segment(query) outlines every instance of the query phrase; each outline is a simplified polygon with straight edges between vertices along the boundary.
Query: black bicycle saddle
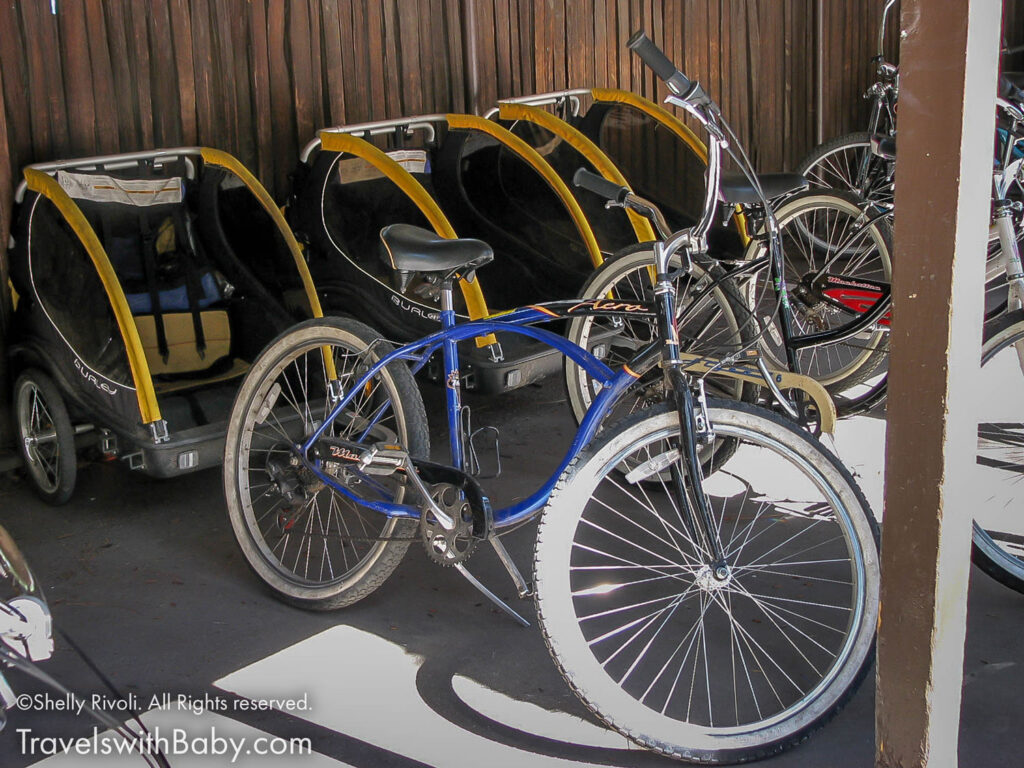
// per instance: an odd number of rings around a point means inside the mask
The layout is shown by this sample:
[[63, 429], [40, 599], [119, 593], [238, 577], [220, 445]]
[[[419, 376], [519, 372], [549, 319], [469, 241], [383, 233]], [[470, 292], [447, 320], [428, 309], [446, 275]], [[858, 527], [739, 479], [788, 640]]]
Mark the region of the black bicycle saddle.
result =
[[493, 249], [486, 243], [477, 239], [447, 239], [414, 225], [400, 223], [386, 226], [381, 230], [382, 254], [391, 268], [400, 272], [423, 272], [427, 273], [470, 272], [493, 260]]

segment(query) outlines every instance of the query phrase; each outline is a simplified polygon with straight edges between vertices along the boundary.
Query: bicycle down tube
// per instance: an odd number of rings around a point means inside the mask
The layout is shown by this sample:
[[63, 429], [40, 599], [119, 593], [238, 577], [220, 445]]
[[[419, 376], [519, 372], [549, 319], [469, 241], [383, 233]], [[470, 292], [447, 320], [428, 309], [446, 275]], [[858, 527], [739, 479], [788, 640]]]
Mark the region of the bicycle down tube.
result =
[[[300, 461], [323, 482], [356, 503], [389, 516], [419, 518], [419, 513], [414, 506], [365, 499], [353, 493], [323, 469], [321, 459], [310, 457], [310, 452], [321, 439], [330, 425], [377, 374], [389, 364], [398, 360], [411, 360], [413, 373], [423, 368], [431, 356], [440, 349], [445, 350], [445, 377], [450, 426], [454, 432], [461, 433], [461, 424], [451, 409], [458, 407], [459, 400], [451, 384], [457, 384], [458, 358], [456, 343], [493, 332], [513, 332], [544, 342], [572, 359], [604, 386], [558, 467], [536, 492], [512, 506], [494, 511], [495, 529], [501, 529], [523, 521], [543, 505], [564, 469], [592, 438], [611, 405], [640, 375], [627, 365], [616, 373], [591, 354], [556, 333], [527, 324], [569, 317], [574, 312], [595, 311], [577, 302], [564, 301], [522, 308], [494, 319], [485, 319], [454, 325], [392, 351], [375, 362], [334, 405], [321, 424], [298, 449]], [[642, 371], [653, 365], [659, 352], [658, 343], [653, 343], [633, 360]], [[617, 313], [650, 313], [650, 307], [634, 305]], [[462, 434], [450, 442], [453, 450], [462, 446]], [[617, 314], [606, 307], [601, 314]], [[461, 453], [452, 457], [453, 462], [462, 458]], [[379, 411], [374, 418], [379, 419], [385, 414]]]

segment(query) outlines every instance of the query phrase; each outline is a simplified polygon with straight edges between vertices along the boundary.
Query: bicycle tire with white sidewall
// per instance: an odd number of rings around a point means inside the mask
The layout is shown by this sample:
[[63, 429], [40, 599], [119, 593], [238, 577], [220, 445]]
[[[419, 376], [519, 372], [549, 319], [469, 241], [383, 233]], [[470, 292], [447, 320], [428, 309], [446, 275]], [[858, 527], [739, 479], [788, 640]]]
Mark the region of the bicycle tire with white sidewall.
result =
[[[611, 537], [606, 501], [590, 504], [600, 484], [621, 482], [621, 473], [612, 471], [616, 464], [643, 446], [678, 438], [678, 415], [668, 407], [653, 408], [607, 429], [607, 436], [590, 447], [565, 471], [540, 520], [535, 551], [535, 584], [539, 620], [550, 651], [564, 678], [587, 706], [607, 724], [639, 744], [670, 756], [704, 763], [739, 762], [768, 756], [802, 740], [839, 710], [863, 678], [871, 664], [878, 611], [878, 583], [877, 526], [859, 489], [847, 470], [818, 441], [768, 411], [744, 404], [711, 401], [709, 416], [719, 434], [765, 448], [807, 479], [831, 505], [836, 524], [813, 534], [820, 537], [835, 529], [845, 538], [835, 546], [850, 552], [850, 587], [828, 585], [824, 570], [820, 587], [850, 592], [851, 607], [841, 637], [835, 640], [837, 661], [820, 673], [821, 679], [803, 697], [769, 717], [757, 712], [758, 721], [739, 723], [740, 703], [736, 704], [737, 726], [690, 722], [668, 715], [668, 699], [662, 712], [647, 706], [604, 670], [613, 660], [599, 661], [591, 647], [606, 637], [588, 638], [581, 624], [605, 613], [577, 616], [577, 603], [601, 593], [601, 589], [580, 589], [579, 574], [597, 573], [605, 565], [576, 565], [600, 550], [583, 541], [585, 536]], [[671, 580], [656, 569], [648, 579], [641, 570], [638, 580], [612, 586], [605, 594], [646, 582], [680, 580], [696, 593], [716, 589], [701, 568], [687, 582], [682, 569]], [[630, 531], [641, 529], [625, 546], [675, 538], [670, 526], [652, 532], [635, 523], [642, 510], [629, 516]], [[739, 596], [755, 567], [742, 565], [736, 553], [734, 593]], [[712, 706], [709, 639], [704, 650], [709, 712]], [[623, 679], [628, 678], [649, 650], [653, 657], [657, 647], [653, 636]], [[813, 529], [815, 524], [793, 516], [794, 530]], [[641, 482], [632, 493], [647, 498], [649, 482]], [[740, 614], [739, 598], [735, 598], [736, 611], [725, 620], [734, 623]], [[739, 693], [733, 660], [734, 701], [739, 701]], [[654, 542], [642, 549], [653, 556], [660, 546]], [[810, 572], [800, 578], [813, 587], [815, 576]], [[719, 599], [733, 610], [734, 596]], [[658, 678], [654, 678], [642, 699], [655, 688]], [[747, 460], [738, 452], [728, 463]], [[709, 472], [708, 487], [718, 480]], [[737, 511], [733, 534], [742, 515]], [[766, 524], [774, 508], [764, 513]], [[685, 637], [677, 631], [669, 638]], [[630, 565], [633, 574], [642, 567]], [[707, 607], [699, 618], [703, 625]], [[722, 477], [730, 483], [730, 471]]]
[[[395, 569], [417, 533], [416, 520], [393, 518], [362, 508], [293, 465], [287, 466], [292, 444], [309, 435], [327, 409], [321, 350], [332, 349], [339, 378], [346, 391], [370, 364], [384, 356], [390, 347], [374, 329], [349, 318], [329, 317], [307, 321], [282, 334], [266, 348], [253, 365], [235, 399], [226, 439], [223, 485], [232, 529], [249, 565], [279, 599], [308, 609], [329, 610], [350, 605], [377, 589]], [[429, 435], [423, 401], [409, 368], [402, 360], [385, 366], [338, 418], [335, 429], [324, 434], [356, 441], [359, 432], [365, 442], [397, 442], [419, 459], [429, 456]], [[265, 469], [272, 457], [289, 472], [289, 479], [306, 483], [304, 506], [275, 525], [265, 520], [281, 513]], [[307, 371], [306, 399], [284, 387], [273, 395], [275, 383], [290, 375], [292, 382]], [[395, 479], [394, 500], [400, 502], [409, 489]], [[309, 567], [310, 558], [320, 557], [320, 571]], [[336, 573], [335, 563], [343, 564], [344, 572]], [[293, 536], [300, 542], [293, 547], [287, 536]]]

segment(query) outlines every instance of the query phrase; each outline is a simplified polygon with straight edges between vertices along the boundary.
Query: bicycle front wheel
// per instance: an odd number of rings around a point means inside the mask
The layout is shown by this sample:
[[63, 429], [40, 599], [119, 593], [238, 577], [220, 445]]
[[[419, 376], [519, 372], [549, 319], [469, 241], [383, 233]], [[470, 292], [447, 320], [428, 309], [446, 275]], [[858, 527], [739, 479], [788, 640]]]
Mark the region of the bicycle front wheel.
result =
[[1021, 482], [1024, 478], [1024, 422], [1020, 394], [1024, 371], [1024, 312], [1018, 311], [1001, 318], [987, 329], [982, 351], [981, 393], [975, 401], [979, 410], [977, 461], [977, 477], [972, 487], [984, 491], [978, 499], [973, 530], [973, 562], [990, 576], [1019, 592], [1024, 592], [1024, 525], [1021, 520], [1020, 507]]
[[[321, 611], [346, 606], [370, 594], [394, 571], [416, 533], [416, 521], [387, 517], [359, 505], [320, 480], [297, 460], [293, 449], [323, 423], [338, 392], [346, 393], [391, 348], [375, 330], [349, 318], [326, 318], [304, 322], [276, 339], [257, 359], [236, 396], [226, 437], [224, 485], [229, 517], [237, 541], [250, 567], [282, 601]], [[388, 365], [366, 383], [326, 431], [324, 436], [369, 445], [380, 442], [405, 447], [414, 458], [429, 456], [429, 436], [423, 403], [409, 368], [401, 361]], [[343, 479], [357, 493], [365, 488], [400, 504], [408, 492], [404, 479], [397, 475], [362, 478], [353, 475]], [[332, 386], [324, 360], [330, 354], [337, 377]]]
[[[769, 755], [799, 741], [834, 714], [850, 696], [870, 666], [878, 608], [877, 526], [850, 473], [818, 441], [772, 413], [745, 404], [713, 401], [709, 415], [717, 434], [739, 444], [725, 465], [707, 466], [705, 488], [728, 566], [727, 578], [716, 578], [681, 513], [662, 467], [678, 459], [678, 414], [664, 406], [625, 419], [568, 467], [540, 520], [535, 552], [535, 584], [539, 617], [549, 649], [565, 679], [586, 704], [609, 725], [640, 744], [670, 756], [701, 762], [739, 762]], [[625, 461], [629, 467], [650, 466], [650, 477], [625, 477], [620, 468]]]

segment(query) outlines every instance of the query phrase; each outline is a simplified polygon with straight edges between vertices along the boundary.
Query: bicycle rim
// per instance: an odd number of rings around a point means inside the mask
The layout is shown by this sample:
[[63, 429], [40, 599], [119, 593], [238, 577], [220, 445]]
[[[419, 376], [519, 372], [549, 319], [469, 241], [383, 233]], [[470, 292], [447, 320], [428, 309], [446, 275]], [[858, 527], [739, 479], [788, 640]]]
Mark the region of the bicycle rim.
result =
[[[838, 329], [858, 318], [861, 311], [826, 300], [811, 283], [812, 277], [824, 269], [829, 274], [884, 283], [891, 282], [892, 269], [888, 225], [883, 221], [875, 221], [869, 229], [862, 227], [864, 217], [856, 201], [848, 196], [822, 193], [811, 193], [791, 199], [778, 213], [785, 279], [793, 314], [794, 333], [802, 335]], [[796, 353], [800, 371], [825, 385], [833, 395], [843, 393], [876, 375], [888, 352], [887, 330], [870, 329], [843, 341], [803, 349]], [[778, 301], [775, 292], [769, 287], [767, 277], [763, 275], [746, 283], [747, 304], [769, 331], [762, 336], [762, 352], [778, 367], [788, 367], [775, 315]], [[765, 254], [764, 245], [758, 245], [750, 258], [759, 258]], [[807, 289], [804, 299], [796, 294], [802, 288]]]
[[878, 564], [874, 541], [874, 525], [852, 480], [818, 445], [772, 416], [741, 405], [726, 408], [718, 404], [710, 412], [717, 434], [739, 443], [726, 465], [710, 468], [705, 486], [730, 568], [728, 580], [716, 582], [675, 506], [662, 475], [631, 486], [615, 468], [626, 461], [632, 466], [670, 454], [679, 432], [671, 410], [629, 422], [620, 433], [588, 453], [552, 499], [538, 530], [536, 566], [538, 606], [550, 649], [570, 685], [606, 722], [640, 743], [672, 756], [709, 762], [751, 759], [769, 754], [797, 741], [836, 711], [867, 669], [877, 613]]
[[[270, 586], [287, 597], [312, 600], [339, 595], [361, 584], [392, 547], [404, 552], [410, 535], [409, 524], [369, 510], [343, 496], [292, 460], [292, 444], [300, 443], [320, 425], [332, 406], [322, 356], [330, 350], [342, 390], [347, 392], [378, 355], [366, 349], [367, 340], [330, 328], [306, 333], [294, 343], [275, 343], [257, 363], [257, 380], [245, 392], [244, 410], [238, 414], [237, 466], [231, 510], [237, 507], [236, 533], [251, 564]], [[325, 432], [325, 436], [368, 445], [379, 442], [409, 446], [410, 430], [402, 404], [402, 393], [387, 368], [363, 386], [362, 391]], [[403, 481], [396, 476], [351, 480], [369, 496], [401, 502], [406, 489]], [[289, 487], [296, 492], [288, 499], [281, 489]]]
[[857, 133], [840, 137], [821, 145], [802, 161], [796, 171], [807, 178], [811, 186], [852, 192], [873, 203], [892, 206], [893, 200], [893, 163], [871, 153], [871, 133]]
[[[695, 263], [690, 274], [679, 273], [674, 280], [677, 306], [677, 330], [681, 351], [719, 357], [741, 350], [750, 334], [750, 326], [742, 299], [731, 286], [723, 283], [709, 289], [720, 276], [712, 266]], [[595, 354], [613, 369], [627, 363], [642, 349], [657, 339], [658, 333], [655, 318], [632, 319], [594, 316], [574, 319], [567, 334], [573, 342]], [[584, 298], [613, 298], [618, 301], [644, 303], [654, 301], [653, 257], [647, 249], [637, 249], [607, 263], [584, 288]], [[607, 418], [610, 422], [665, 399], [663, 371], [659, 368], [646, 374], [615, 406]], [[582, 368], [567, 359], [565, 370], [570, 402], [575, 418], [580, 421], [600, 389]], [[746, 389], [740, 380], [712, 376], [708, 380], [709, 390], [722, 397], [743, 399]], [[669, 269], [681, 270], [681, 259], [674, 256]]]

